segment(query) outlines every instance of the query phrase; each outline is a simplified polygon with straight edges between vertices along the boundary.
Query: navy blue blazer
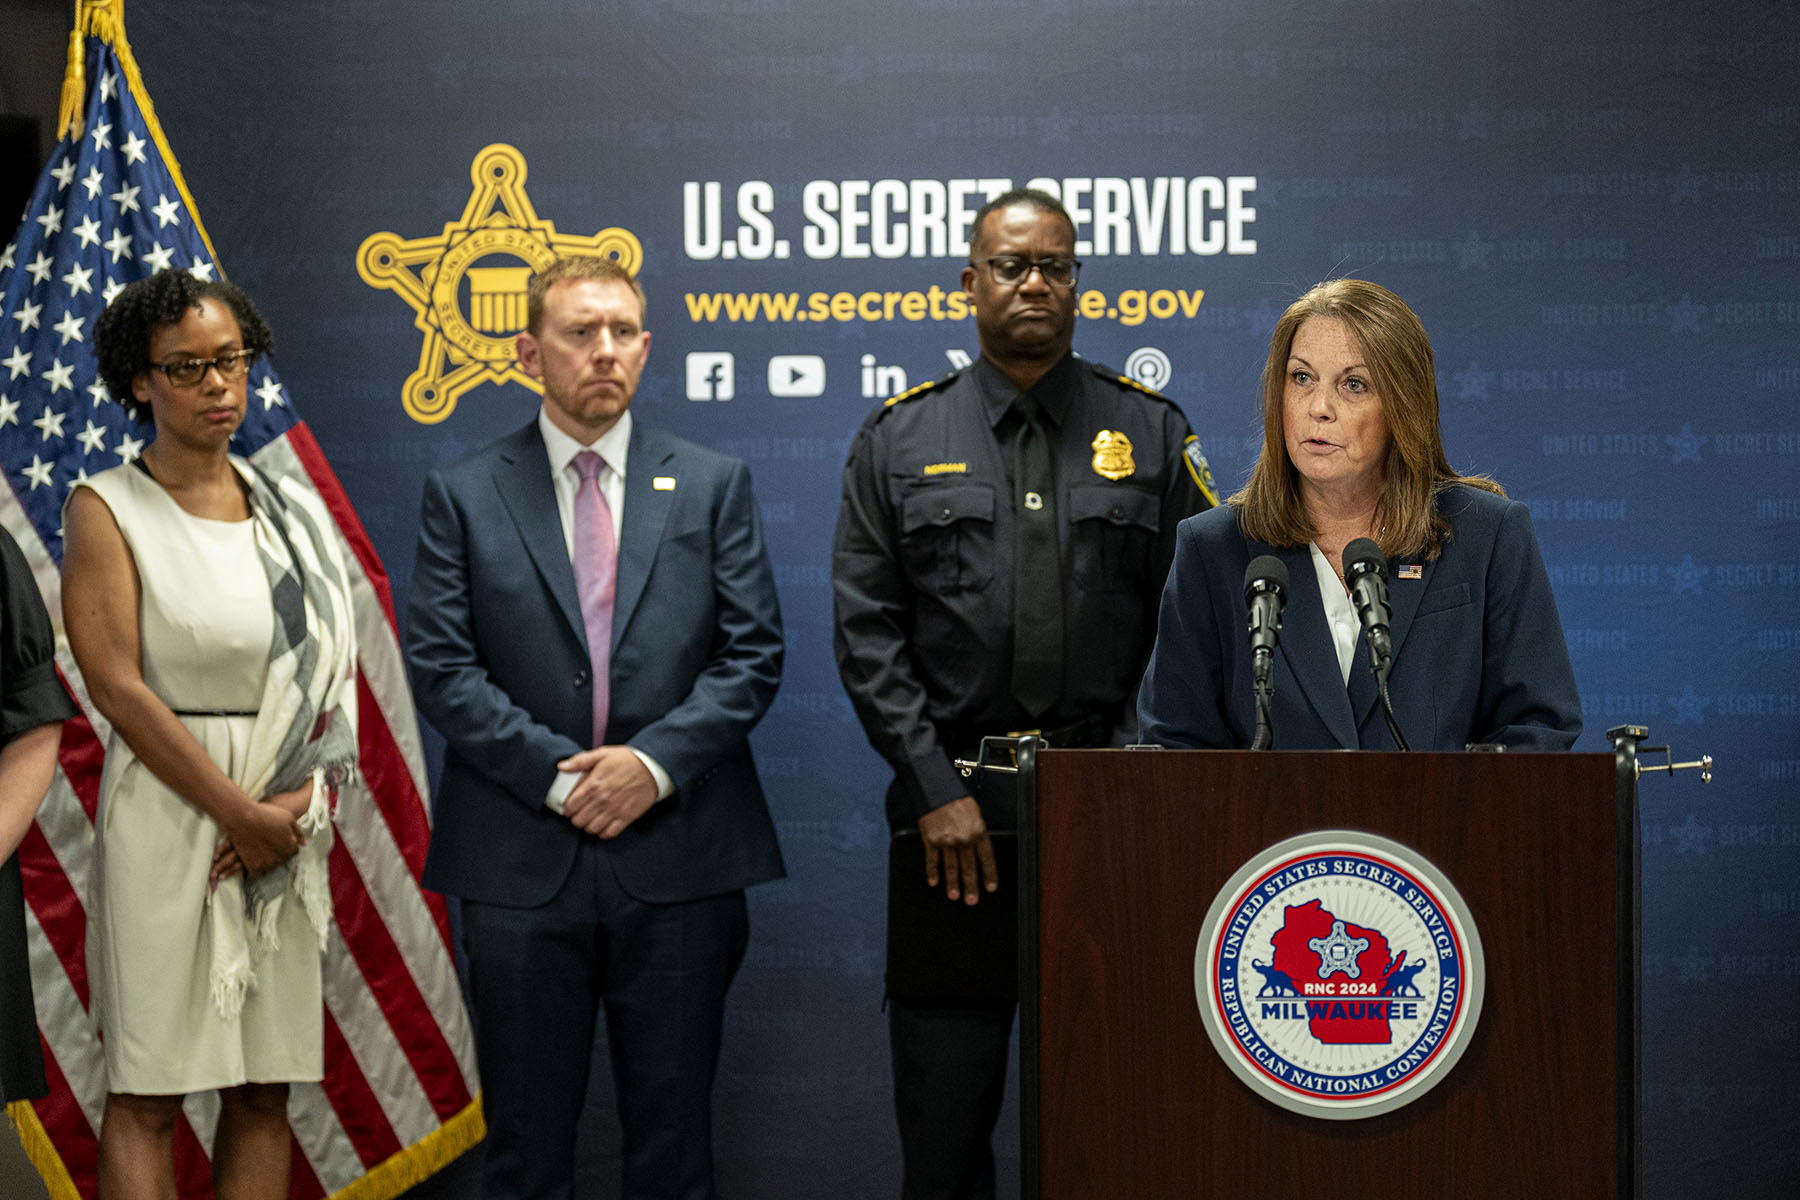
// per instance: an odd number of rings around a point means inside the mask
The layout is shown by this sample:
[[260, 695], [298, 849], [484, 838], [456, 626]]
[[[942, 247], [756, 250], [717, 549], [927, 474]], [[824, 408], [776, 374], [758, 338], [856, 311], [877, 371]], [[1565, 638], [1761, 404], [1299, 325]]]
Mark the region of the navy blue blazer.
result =
[[[435, 890], [483, 902], [529, 907], [548, 901], [566, 878], [583, 833], [544, 805], [559, 760], [590, 746], [592, 711], [589, 661], [573, 569], [562, 532], [542, 437], [535, 422], [427, 478], [408, 606], [407, 655], [419, 710], [447, 742], [423, 883]], [[618, 880], [630, 895], [647, 902], [679, 902], [732, 891], [783, 875], [780, 849], [746, 739], [776, 693], [784, 649], [777, 597], [748, 471], [742, 463], [634, 422], [630, 438], [613, 623], [607, 744], [632, 744], [668, 770], [676, 789], [607, 845]]]
[[[1529, 750], [1567, 750], [1581, 731], [1580, 703], [1552, 593], [1525, 505], [1460, 484], [1444, 491], [1437, 503], [1454, 530], [1442, 553], [1416, 580], [1398, 578], [1399, 558], [1388, 561], [1394, 656], [1388, 684], [1399, 727], [1413, 750], [1458, 750], [1470, 742], [1492, 742]], [[1140, 737], [1146, 742], [1181, 748], [1247, 748], [1255, 735], [1255, 717], [1243, 578], [1250, 560], [1269, 553], [1287, 564], [1290, 585], [1275, 668], [1275, 691], [1271, 712], [1275, 749], [1394, 749], [1370, 670], [1367, 641], [1359, 643], [1346, 689], [1322, 606], [1310, 546], [1279, 548], [1243, 536], [1235, 507], [1225, 506], [1183, 521], [1160, 609], [1158, 635], [1140, 693]]]

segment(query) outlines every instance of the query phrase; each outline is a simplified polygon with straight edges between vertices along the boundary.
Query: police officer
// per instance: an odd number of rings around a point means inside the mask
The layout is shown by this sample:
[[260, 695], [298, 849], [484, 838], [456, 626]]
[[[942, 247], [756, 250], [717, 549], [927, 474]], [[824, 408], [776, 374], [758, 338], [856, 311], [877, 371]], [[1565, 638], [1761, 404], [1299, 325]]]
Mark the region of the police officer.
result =
[[995, 1184], [991, 1137], [1002, 1101], [1017, 985], [1013, 974], [1016, 898], [1002, 895], [993, 832], [1017, 829], [1012, 788], [988, 772], [965, 780], [952, 759], [976, 757], [982, 736], [1038, 730], [1054, 747], [1119, 746], [1133, 739], [1137, 687], [1154, 638], [1157, 610], [1180, 519], [1217, 502], [1206, 461], [1180, 409], [1156, 393], [1071, 353], [1078, 273], [1072, 220], [1053, 196], [1024, 188], [1001, 195], [977, 212], [962, 283], [975, 315], [982, 357], [969, 367], [891, 399], [863, 424], [849, 451], [833, 557], [836, 656], [842, 678], [870, 742], [895, 771], [886, 806], [892, 832], [887, 992], [905, 1200], [992, 1197]]

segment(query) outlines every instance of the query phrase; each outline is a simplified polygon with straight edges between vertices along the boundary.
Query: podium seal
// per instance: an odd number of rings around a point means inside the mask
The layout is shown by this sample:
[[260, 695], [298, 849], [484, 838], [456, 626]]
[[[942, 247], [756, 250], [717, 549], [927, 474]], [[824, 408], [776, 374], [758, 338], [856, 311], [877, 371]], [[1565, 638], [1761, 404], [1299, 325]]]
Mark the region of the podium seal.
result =
[[1394, 1110], [1417, 1099], [1448, 1075], [1474, 1035], [1484, 994], [1484, 968], [1480, 940], [1468, 907], [1449, 880], [1423, 856], [1399, 843], [1355, 830], [1329, 830], [1303, 834], [1270, 847], [1239, 867], [1214, 900], [1201, 927], [1194, 960], [1198, 1006], [1214, 1047], [1231, 1070], [1255, 1092], [1288, 1110], [1325, 1119], [1361, 1119]]

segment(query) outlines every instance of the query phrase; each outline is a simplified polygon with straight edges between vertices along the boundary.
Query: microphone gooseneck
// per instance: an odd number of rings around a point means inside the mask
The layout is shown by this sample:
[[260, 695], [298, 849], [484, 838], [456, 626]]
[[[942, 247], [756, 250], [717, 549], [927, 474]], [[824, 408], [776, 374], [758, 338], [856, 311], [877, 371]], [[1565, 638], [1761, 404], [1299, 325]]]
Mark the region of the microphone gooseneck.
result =
[[1282, 616], [1288, 589], [1288, 571], [1281, 559], [1265, 555], [1250, 562], [1245, 575], [1244, 592], [1248, 613], [1247, 631], [1252, 650], [1253, 696], [1255, 701], [1256, 729], [1251, 750], [1265, 750], [1272, 748], [1273, 738], [1270, 710], [1274, 690], [1273, 653], [1279, 642]]
[[1398, 726], [1389, 692], [1388, 678], [1392, 663], [1391, 612], [1388, 593], [1387, 561], [1376, 542], [1368, 538], [1357, 538], [1343, 547], [1342, 562], [1352, 601], [1370, 650], [1370, 668], [1375, 678], [1385, 720], [1397, 749], [1404, 751], [1410, 749]]

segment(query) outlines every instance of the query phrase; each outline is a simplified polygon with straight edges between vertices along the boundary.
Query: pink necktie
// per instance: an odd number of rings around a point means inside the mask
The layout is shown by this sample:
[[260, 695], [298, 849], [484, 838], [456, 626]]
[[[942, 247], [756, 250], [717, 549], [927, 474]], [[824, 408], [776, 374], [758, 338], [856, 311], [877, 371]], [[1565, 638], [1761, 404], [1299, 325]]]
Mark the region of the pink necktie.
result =
[[611, 511], [598, 483], [598, 475], [606, 464], [596, 452], [583, 450], [572, 460], [580, 479], [574, 503], [573, 524], [573, 563], [589, 652], [593, 691], [593, 747], [604, 744], [609, 708], [609, 672], [613, 606], [616, 586], [617, 549]]

